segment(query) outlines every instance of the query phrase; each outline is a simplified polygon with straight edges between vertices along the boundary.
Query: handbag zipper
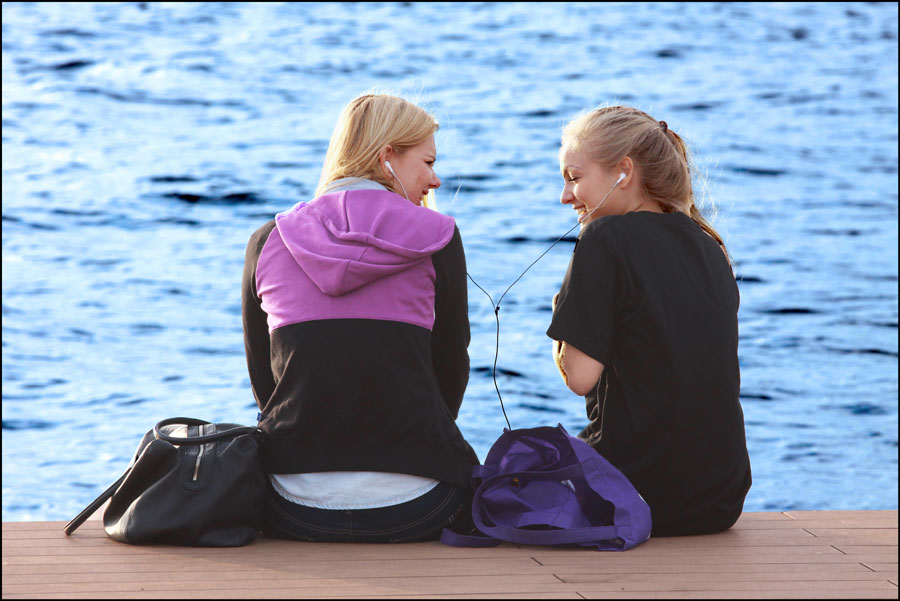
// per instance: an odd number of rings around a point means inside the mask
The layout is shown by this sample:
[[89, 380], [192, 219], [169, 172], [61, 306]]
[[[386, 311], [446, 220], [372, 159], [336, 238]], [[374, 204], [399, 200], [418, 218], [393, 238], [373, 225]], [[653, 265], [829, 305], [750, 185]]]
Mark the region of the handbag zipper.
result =
[[200, 470], [201, 459], [203, 455], [205, 445], [201, 444], [199, 450], [196, 460], [195, 466], [193, 474], [192, 481], [196, 481], [198, 478], [199, 468]]
[[[195, 464], [192, 481], [197, 481], [198, 477], [201, 461], [204, 451], [205, 445], [201, 443], [199, 446], [199, 449]], [[202, 425], [198, 429], [199, 431], [198, 433], [201, 437], [203, 434], [203, 429]]]

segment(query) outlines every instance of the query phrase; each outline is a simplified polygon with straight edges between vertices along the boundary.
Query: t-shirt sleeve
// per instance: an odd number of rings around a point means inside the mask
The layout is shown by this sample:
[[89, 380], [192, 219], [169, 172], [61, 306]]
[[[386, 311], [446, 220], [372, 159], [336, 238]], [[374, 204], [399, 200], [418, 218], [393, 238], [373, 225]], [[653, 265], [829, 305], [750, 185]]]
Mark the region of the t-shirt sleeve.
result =
[[621, 287], [620, 264], [616, 254], [598, 227], [585, 231], [577, 244], [560, 290], [557, 302], [547, 334], [550, 338], [570, 344], [601, 363], [608, 365], [614, 334], [615, 317], [620, 307]]

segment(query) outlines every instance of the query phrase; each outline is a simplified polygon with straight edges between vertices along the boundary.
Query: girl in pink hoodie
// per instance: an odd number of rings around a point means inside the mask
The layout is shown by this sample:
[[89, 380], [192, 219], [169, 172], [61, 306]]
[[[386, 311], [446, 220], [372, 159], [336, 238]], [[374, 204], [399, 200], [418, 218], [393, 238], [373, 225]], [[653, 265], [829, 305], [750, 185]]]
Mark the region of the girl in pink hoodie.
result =
[[424, 110], [398, 97], [366, 94], [352, 101], [343, 111], [333, 134], [315, 199], [295, 205], [258, 229], [248, 243], [243, 279], [242, 310], [246, 352], [252, 389], [260, 410], [259, 427], [264, 433], [263, 466], [270, 475], [265, 532], [278, 537], [331, 542], [399, 542], [436, 539], [443, 528], [452, 525], [468, 530], [471, 469], [479, 460], [455, 424], [469, 374], [466, 266], [460, 234], [453, 219], [423, 206], [423, 199], [442, 183], [434, 173], [436, 120]]

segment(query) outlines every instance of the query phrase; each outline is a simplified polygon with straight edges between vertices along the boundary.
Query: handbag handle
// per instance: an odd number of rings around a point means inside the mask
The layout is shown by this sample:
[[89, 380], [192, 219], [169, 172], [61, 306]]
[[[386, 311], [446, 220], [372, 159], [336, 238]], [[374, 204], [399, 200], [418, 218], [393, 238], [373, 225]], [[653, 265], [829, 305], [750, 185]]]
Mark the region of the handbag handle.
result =
[[210, 424], [210, 422], [193, 418], [181, 417], [175, 417], [162, 420], [155, 425], [153, 429], [153, 434], [156, 439], [162, 440], [174, 445], [190, 445], [203, 444], [254, 432], [259, 430], [256, 427], [242, 426], [206, 435], [190, 437], [176, 437], [166, 434], [161, 431], [162, 427], [176, 424], [189, 426], [193, 425], [200, 426]]
[[64, 527], [64, 531], [66, 535], [70, 535], [80, 526], [116, 492], [131, 470], [130, 466], [123, 475], [83, 510]]

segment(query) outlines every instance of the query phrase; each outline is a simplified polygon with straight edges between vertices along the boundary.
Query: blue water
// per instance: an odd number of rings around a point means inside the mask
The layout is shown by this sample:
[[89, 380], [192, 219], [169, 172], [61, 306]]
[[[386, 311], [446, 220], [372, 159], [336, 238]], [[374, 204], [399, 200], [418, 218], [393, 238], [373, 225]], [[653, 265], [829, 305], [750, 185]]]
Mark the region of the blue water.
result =
[[[561, 127], [577, 112], [602, 102], [625, 102], [665, 120], [691, 143], [706, 181], [702, 196], [719, 208], [715, 221], [735, 261], [741, 293], [740, 342], [743, 405], [754, 479], [746, 510], [897, 508], [898, 304], [898, 4], [830, 4], [815, 4], [490, 4], [3, 3], [2, 12], [2, 325], [2, 520], [68, 520], [122, 473], [140, 438], [158, 419], [178, 415], [253, 424], [256, 414], [244, 360], [240, 312], [240, 281], [246, 239], [259, 225], [300, 200], [310, 199], [337, 114], [348, 100], [373, 88], [416, 96], [437, 116], [441, 208], [458, 219], [471, 273], [496, 298], [545, 247], [574, 224], [572, 211], [558, 204], [562, 184], [556, 155]], [[586, 423], [583, 400], [567, 391], [549, 357], [550, 299], [563, 280], [572, 240], [559, 243], [503, 299], [498, 381], [513, 427], [561, 424], [575, 432]], [[491, 379], [496, 327], [489, 301], [470, 285], [472, 374], [458, 424], [482, 458], [505, 424]]]

